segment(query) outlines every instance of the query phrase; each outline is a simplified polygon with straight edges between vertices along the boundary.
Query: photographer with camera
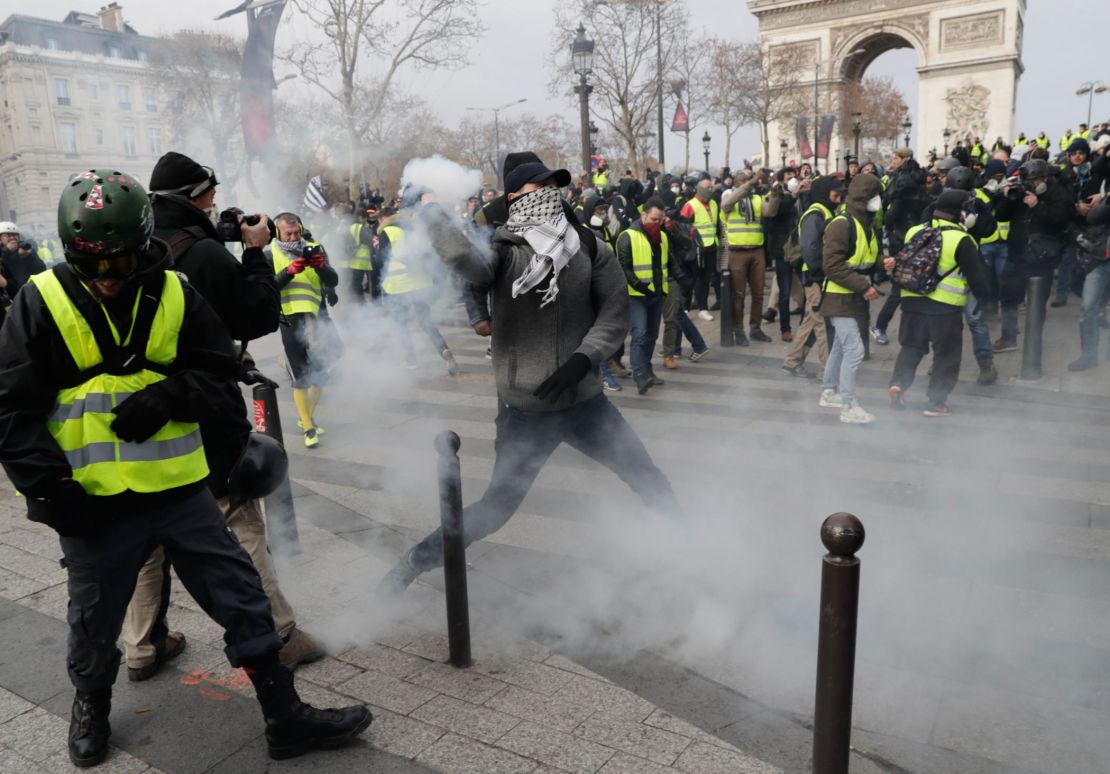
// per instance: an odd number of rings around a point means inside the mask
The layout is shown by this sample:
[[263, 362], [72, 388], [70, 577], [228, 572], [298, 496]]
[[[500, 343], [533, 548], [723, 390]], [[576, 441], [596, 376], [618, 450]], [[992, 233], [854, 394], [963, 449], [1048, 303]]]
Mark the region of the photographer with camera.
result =
[[[1048, 161], [1033, 158], [1021, 165], [1019, 173], [1008, 178], [1004, 188], [1004, 199], [997, 205], [996, 216], [999, 221], [1010, 223], [1007, 260], [1000, 283], [1002, 329], [1000, 337], [994, 344], [995, 353], [1017, 350], [1018, 306], [1025, 298], [1028, 278], [1035, 276], [1051, 277], [1060, 259], [1064, 246], [1064, 236], [1074, 211], [1070, 194], [1050, 172]], [[1031, 303], [1047, 303], [1047, 297], [1041, 299], [1030, 299]]]

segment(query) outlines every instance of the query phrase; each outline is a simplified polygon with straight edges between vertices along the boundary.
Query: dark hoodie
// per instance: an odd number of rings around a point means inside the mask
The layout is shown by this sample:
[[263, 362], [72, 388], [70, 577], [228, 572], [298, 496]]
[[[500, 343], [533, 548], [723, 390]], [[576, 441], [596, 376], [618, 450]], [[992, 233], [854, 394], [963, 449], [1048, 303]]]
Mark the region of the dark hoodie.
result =
[[[61, 388], [81, 383], [76, 366], [37, 287], [29, 282], [13, 303], [6, 323], [0, 331], [0, 461], [16, 489], [30, 498], [48, 498], [59, 480], [73, 476], [71, 466], [47, 428], [47, 419]], [[245, 408], [234, 382], [238, 369], [237, 355], [222, 323], [195, 289], [186, 284], [184, 288], [184, 316], [171, 375], [159, 383], [170, 399], [172, 420], [200, 423], [212, 473], [228, 463], [214, 461], [205, 427], [239, 428], [244, 439], [250, 427], [245, 418]], [[141, 494], [129, 491], [109, 497], [92, 498], [104, 514], [123, 515], [140, 512], [163, 499], [181, 496], [182, 490], [200, 489], [203, 482], [167, 492]], [[156, 239], [143, 259], [146, 272], [169, 268], [168, 249]], [[130, 314], [131, 302], [139, 286], [135, 282], [113, 306], [117, 317]], [[50, 508], [47, 502], [28, 499], [29, 509]], [[67, 264], [59, 265], [54, 272], [71, 272]]]
[[[825, 229], [828, 221], [823, 217], [816, 215], [805, 216], [804, 210], [800, 224], [799, 248], [807, 269], [805, 276], [806, 284], [811, 284], [815, 281], [824, 281], [823, 265], [823, 241]], [[820, 178], [812, 184], [810, 200], [810, 204], [820, 204], [828, 208], [834, 214], [838, 206], [829, 201], [830, 192], [841, 184], [835, 177], [827, 175]]]
[[834, 293], [824, 293], [819, 312], [826, 317], [853, 317], [866, 320], [868, 312], [868, 302], [863, 299], [863, 295], [872, 285], [870, 277], [851, 268], [846, 264], [856, 245], [854, 220], [860, 222], [868, 239], [873, 231], [874, 214], [867, 211], [866, 206], [869, 199], [881, 192], [881, 184], [877, 177], [870, 174], [861, 174], [854, 177], [848, 188], [845, 203], [848, 217], [831, 219], [825, 228], [822, 258], [822, 267], [827, 279], [852, 290], [852, 294]]

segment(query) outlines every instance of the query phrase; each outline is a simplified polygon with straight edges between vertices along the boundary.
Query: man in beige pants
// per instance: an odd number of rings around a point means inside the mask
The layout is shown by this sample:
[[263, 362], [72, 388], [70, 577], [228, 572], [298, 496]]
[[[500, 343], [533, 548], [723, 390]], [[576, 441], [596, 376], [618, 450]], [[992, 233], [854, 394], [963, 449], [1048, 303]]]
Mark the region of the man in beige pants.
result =
[[733, 326], [733, 339], [736, 346], [749, 346], [749, 340], [743, 329], [744, 322], [745, 296], [749, 286], [751, 290], [752, 300], [749, 317], [749, 335], [753, 341], [771, 342], [771, 338], [761, 331], [765, 274], [765, 236], [762, 219], [774, 217], [778, 212], [781, 184], [776, 181], [767, 196], [759, 192], [758, 180], [746, 171], [739, 185], [721, 196], [720, 218], [726, 237], [718, 242], [720, 264], [727, 265], [732, 282]]

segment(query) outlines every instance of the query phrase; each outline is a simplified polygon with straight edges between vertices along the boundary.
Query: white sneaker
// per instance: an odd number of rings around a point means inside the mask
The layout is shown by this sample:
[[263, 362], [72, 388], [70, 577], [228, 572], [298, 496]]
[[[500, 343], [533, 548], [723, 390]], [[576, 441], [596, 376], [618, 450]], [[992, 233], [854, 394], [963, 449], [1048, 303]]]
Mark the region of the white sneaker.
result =
[[704, 321], [713, 321], [714, 317], [711, 313], [706, 310], [701, 310], [697, 313], [699, 318]]
[[849, 405], [845, 405], [841, 410], [840, 417], [840, 422], [851, 424], [866, 424], [874, 421], [875, 416], [871, 414], [862, 408], [857, 401], [853, 399]]
[[818, 405], [824, 408], [843, 408], [844, 404], [839, 394], [834, 389], [824, 389], [821, 394]]

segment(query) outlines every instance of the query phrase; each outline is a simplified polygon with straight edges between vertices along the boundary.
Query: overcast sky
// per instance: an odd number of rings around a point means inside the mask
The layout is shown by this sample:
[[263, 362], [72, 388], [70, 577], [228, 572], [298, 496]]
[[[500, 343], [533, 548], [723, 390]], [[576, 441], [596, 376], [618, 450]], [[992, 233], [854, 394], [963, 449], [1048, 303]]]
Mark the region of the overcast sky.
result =
[[[428, 103], [440, 111], [447, 125], [464, 117], [466, 107], [490, 107], [525, 98], [529, 101], [516, 109], [542, 114], [561, 112], [571, 123], [577, 123], [577, 106], [548, 97], [548, 32], [555, 0], [484, 0], [482, 19], [487, 31], [483, 39], [475, 42], [471, 65], [454, 71], [405, 76], [406, 87], [421, 90]], [[1026, 14], [1023, 58], [1026, 70], [1019, 84], [1016, 128], [1029, 132], [1046, 131], [1055, 142], [1066, 126], [1073, 126], [1086, 119], [1087, 99], [1073, 94], [1082, 81], [1102, 79], [1110, 83], [1110, 71], [1100, 45], [1110, 20], [1110, 3], [1105, 0], [1030, 0]], [[245, 20], [240, 16], [216, 23], [213, 17], [237, 4], [237, 0], [192, 0], [182, 3], [165, 0], [122, 1], [125, 17], [141, 34], [160, 35], [184, 28], [203, 28], [245, 37]], [[711, 29], [715, 35], [738, 40], [755, 39], [758, 26], [743, 0], [686, 0], [694, 29]], [[916, 55], [909, 49], [888, 52], [873, 63], [867, 73], [892, 76], [906, 94], [916, 124]], [[96, 0], [82, 4], [81, 0], [0, 0], [0, 20], [13, 12], [60, 20], [71, 10], [93, 12], [104, 3]], [[734, 141], [733, 163], [758, 151], [758, 131], [752, 126], [739, 131]], [[669, 163], [682, 157], [682, 137], [668, 133], [667, 154]], [[1110, 95], [1095, 96], [1094, 121], [1110, 115]], [[717, 140], [711, 149], [711, 166], [723, 163], [723, 143]], [[708, 132], [719, 140], [722, 131], [710, 125]], [[673, 107], [667, 107], [668, 127]], [[284, 39], [279, 31], [278, 46]], [[700, 154], [700, 141], [694, 146]]]

